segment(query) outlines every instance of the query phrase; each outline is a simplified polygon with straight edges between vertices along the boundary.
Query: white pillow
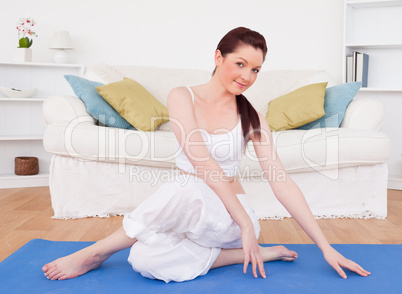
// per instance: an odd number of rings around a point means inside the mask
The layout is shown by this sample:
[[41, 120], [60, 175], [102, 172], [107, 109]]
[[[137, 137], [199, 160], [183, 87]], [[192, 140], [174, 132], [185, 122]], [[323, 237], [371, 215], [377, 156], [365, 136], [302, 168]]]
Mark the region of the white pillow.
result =
[[121, 72], [105, 63], [99, 63], [86, 69], [86, 71], [84, 77], [85, 78], [92, 81], [101, 82], [99, 83], [107, 84], [123, 80], [124, 76]]

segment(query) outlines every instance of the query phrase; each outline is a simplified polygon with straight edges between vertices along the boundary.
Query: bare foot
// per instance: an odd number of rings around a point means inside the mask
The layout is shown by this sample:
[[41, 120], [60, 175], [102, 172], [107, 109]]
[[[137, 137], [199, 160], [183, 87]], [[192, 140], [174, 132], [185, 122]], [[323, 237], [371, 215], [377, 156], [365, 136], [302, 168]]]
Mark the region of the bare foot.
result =
[[277, 246], [269, 247], [261, 247], [260, 245], [260, 251], [264, 262], [277, 260], [288, 261], [293, 261], [297, 259], [298, 257], [297, 253], [295, 251], [291, 251], [289, 250], [285, 247], [281, 245]]
[[98, 268], [109, 256], [100, 256], [95, 249], [95, 244], [76, 252], [72, 254], [58, 259], [54, 261], [43, 266], [42, 270], [47, 278], [51, 280], [62, 280], [74, 278], [84, 274], [91, 270]]

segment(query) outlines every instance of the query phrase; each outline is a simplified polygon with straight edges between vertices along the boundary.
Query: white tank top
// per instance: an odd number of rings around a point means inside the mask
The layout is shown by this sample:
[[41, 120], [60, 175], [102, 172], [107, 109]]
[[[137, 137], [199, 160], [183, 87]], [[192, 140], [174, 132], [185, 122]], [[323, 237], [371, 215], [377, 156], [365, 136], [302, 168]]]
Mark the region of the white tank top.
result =
[[[217, 162], [224, 172], [227, 177], [232, 177], [236, 175], [241, 159], [243, 151], [244, 139], [242, 133], [241, 120], [239, 120], [235, 128], [228, 132], [216, 135], [214, 134], [210, 134], [205, 130], [199, 129], [209, 152], [213, 159]], [[195, 174], [195, 169], [185, 154], [175, 136], [175, 141], [178, 146], [179, 153], [175, 160], [177, 167], [187, 172]], [[193, 104], [194, 106], [194, 94], [191, 88], [187, 87], [192, 96]]]

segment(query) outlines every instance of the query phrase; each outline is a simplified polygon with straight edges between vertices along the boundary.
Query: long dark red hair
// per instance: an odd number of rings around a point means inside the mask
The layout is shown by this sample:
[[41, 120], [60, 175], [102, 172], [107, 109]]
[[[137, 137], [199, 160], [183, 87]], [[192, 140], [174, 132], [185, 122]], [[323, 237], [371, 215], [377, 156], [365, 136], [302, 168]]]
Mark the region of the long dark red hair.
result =
[[[257, 32], [244, 27], [239, 27], [230, 31], [222, 38], [217, 47], [223, 57], [235, 51], [240, 46], [245, 45], [249, 45], [261, 50], [263, 54], [263, 61], [267, 53], [267, 47], [265, 39], [261, 34]], [[249, 130], [251, 125], [256, 137], [260, 140], [261, 139], [260, 124], [259, 118], [257, 112], [245, 96], [242, 94], [240, 95], [236, 95], [237, 111], [241, 119], [245, 148], [249, 139]], [[216, 67], [212, 74], [215, 75]]]

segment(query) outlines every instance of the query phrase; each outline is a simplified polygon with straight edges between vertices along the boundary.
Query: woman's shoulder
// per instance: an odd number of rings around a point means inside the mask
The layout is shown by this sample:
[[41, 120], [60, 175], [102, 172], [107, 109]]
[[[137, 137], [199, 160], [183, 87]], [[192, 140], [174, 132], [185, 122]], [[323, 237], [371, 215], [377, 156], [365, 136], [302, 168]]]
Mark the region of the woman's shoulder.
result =
[[189, 96], [191, 99], [191, 94], [189, 88], [185, 86], [178, 86], [180, 87], [176, 87], [170, 90], [170, 92], [168, 96], [168, 98], [178, 99], [182, 99], [186, 97], [188, 98]]
[[180, 87], [177, 87], [172, 89], [169, 94], [167, 98], [167, 105], [169, 113], [172, 114], [173, 112], [176, 113], [188, 112], [188, 111], [192, 112], [192, 109], [193, 105], [191, 93], [190, 93], [188, 88], [184, 86]]

